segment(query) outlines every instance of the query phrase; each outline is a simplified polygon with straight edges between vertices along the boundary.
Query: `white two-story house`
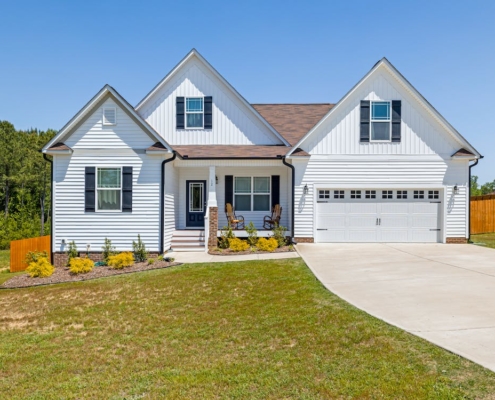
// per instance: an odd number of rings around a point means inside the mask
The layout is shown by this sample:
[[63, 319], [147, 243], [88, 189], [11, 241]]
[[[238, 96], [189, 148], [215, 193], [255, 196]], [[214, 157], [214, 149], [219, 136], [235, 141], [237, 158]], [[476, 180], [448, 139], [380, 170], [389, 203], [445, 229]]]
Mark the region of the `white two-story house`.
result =
[[128, 250], [139, 233], [150, 251], [158, 253], [172, 249], [204, 249], [215, 245], [219, 230], [227, 224], [225, 205], [229, 202], [247, 223], [251, 221], [263, 232], [263, 219], [277, 203], [282, 207], [281, 223], [294, 242], [466, 242], [469, 235], [469, 170], [481, 156], [417, 91], [386, 59], [380, 60], [337, 104], [249, 104], [197, 51], [193, 50], [133, 108], [112, 86], [105, 86], [73, 117], [43, 149], [43, 153], [53, 156], [53, 197], [52, 252], [60, 260], [68, 242], [75, 241], [79, 249], [99, 253], [105, 238], [110, 238], [118, 250]]

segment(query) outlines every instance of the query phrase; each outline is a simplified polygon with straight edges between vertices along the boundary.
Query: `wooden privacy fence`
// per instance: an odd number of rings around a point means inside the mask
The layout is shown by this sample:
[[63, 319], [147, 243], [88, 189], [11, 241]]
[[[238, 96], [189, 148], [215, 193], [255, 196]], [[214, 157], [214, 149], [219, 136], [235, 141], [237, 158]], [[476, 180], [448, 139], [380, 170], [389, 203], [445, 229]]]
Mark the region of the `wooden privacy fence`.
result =
[[48, 255], [48, 259], [50, 259], [51, 251], [51, 235], [39, 237], [19, 240], [13, 241], [10, 244], [10, 271], [13, 272], [24, 271], [27, 267], [25, 260], [26, 254], [30, 251], [46, 251]]
[[488, 233], [495, 232], [495, 194], [490, 195], [476, 196], [471, 197], [470, 202], [471, 207], [470, 230], [471, 234]]

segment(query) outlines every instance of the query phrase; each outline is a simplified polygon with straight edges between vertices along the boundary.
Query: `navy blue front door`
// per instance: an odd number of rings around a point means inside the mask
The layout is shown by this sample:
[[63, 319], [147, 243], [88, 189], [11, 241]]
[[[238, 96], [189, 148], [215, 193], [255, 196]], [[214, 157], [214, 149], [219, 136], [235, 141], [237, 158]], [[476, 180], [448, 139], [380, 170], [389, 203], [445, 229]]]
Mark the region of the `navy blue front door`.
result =
[[186, 197], [187, 201], [186, 214], [186, 227], [204, 227], [204, 217], [206, 210], [206, 181], [188, 180], [186, 182]]

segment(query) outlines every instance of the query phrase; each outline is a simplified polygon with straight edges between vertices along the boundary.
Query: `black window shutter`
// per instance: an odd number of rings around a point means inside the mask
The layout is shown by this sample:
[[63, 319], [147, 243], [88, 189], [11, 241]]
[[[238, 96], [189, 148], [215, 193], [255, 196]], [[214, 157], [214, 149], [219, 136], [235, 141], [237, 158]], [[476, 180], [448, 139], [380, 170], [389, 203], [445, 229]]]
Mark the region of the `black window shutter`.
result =
[[133, 167], [123, 167], [122, 180], [122, 212], [132, 212], [132, 205], [133, 173]]
[[212, 96], [207, 96], [205, 97], [204, 98], [204, 129], [212, 129]]
[[272, 175], [271, 180], [271, 190], [272, 202], [272, 206], [273, 208], [276, 204], [280, 204], [280, 176], [278, 175]]
[[370, 142], [370, 101], [362, 100], [360, 106], [360, 142]]
[[234, 184], [234, 180], [232, 175], [226, 175], [225, 178], [225, 204], [229, 203], [233, 206], [233, 198]]
[[185, 127], [185, 110], [184, 97], [176, 97], [176, 128], [179, 129], [184, 129]]
[[95, 188], [96, 184], [95, 179], [95, 167], [85, 167], [85, 212], [95, 212]]
[[392, 142], [400, 142], [401, 140], [401, 101], [399, 100], [393, 100], [392, 103]]

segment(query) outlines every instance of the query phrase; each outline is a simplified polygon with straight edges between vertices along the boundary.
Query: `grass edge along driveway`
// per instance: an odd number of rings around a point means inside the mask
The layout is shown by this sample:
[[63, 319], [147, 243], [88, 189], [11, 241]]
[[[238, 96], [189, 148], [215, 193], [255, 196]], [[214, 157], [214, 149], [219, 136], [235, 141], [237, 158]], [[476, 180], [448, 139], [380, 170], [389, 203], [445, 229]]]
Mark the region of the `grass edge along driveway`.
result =
[[290, 259], [190, 265], [84, 282], [25, 289], [0, 291], [0, 393], [8, 393], [11, 399], [30, 398], [206, 398], [253, 399], [374, 398], [414, 399], [419, 398], [490, 398], [495, 391], [495, 374], [473, 363], [368, 315], [329, 292], [319, 283], [301, 259]]

